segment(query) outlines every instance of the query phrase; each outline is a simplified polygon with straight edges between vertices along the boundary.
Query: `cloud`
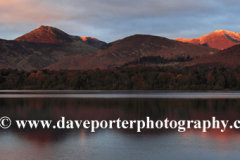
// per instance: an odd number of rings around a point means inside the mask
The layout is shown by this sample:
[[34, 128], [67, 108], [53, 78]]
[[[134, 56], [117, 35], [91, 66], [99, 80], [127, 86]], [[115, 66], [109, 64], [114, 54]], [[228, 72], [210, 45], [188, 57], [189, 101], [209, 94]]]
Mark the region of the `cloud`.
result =
[[240, 2], [236, 0], [200, 0], [196, 1], [190, 0], [130, 0], [71, 0], [68, 1], [64, 0], [40, 0], [10, 0], [6, 1], [0, 0], [0, 37], [4, 38], [13, 39], [42, 25], [48, 25], [60, 28], [66, 32], [72, 34], [84, 36], [92, 36], [109, 42], [133, 34], [151, 34], [173, 38], [181, 37], [188, 38], [192, 38], [196, 36], [201, 36], [201, 34], [206, 34], [217, 29], [229, 29], [240, 33], [240, 30], [235, 29], [240, 25], [237, 18], [239, 15], [238, 7]]

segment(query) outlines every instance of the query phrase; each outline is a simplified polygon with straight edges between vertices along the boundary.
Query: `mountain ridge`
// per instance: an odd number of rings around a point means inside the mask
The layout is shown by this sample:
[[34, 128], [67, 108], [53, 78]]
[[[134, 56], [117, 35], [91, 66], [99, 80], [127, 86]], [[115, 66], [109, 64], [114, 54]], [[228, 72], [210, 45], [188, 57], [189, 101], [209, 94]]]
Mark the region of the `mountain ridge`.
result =
[[121, 66], [130, 61], [146, 56], [161, 56], [165, 58], [172, 58], [185, 57], [189, 56], [194, 57], [200, 56], [206, 54], [211, 54], [218, 50], [207, 47], [171, 40], [163, 37], [148, 35], [144, 35], [136, 34], [138, 35], [133, 35], [114, 42], [113, 45], [106, 49], [98, 51], [94, 53], [90, 56], [83, 56], [79, 55], [70, 57], [68, 59], [64, 59], [52, 65], [47, 67], [47, 69], [57, 70], [62, 69], [88, 69], [99, 68], [101, 69], [106, 68], [117, 67]]
[[[190, 66], [196, 65], [203, 66], [219, 66], [219, 64], [228, 67], [235, 67], [240, 65], [236, 60], [240, 58], [238, 55], [239, 50], [238, 47], [233, 47], [240, 45], [240, 33], [223, 30], [217, 30], [211, 33], [198, 38], [190, 39], [185, 39], [181, 38], [174, 40], [159, 36], [138, 34], [132, 35], [115, 41], [110, 43], [106, 43], [93, 37], [74, 36], [70, 35], [55, 27], [46, 26], [42, 26], [11, 41], [0, 39], [0, 68], [11, 68], [23, 70], [40, 69], [44, 68], [53, 70], [66, 69], [73, 69], [80, 70], [100, 68], [101, 69], [116, 67], [120, 67], [127, 63], [137, 60], [144, 57], [161, 57], [172, 62], [176, 62], [175, 59], [180, 58], [186, 59], [187, 57], [192, 61], [183, 63], [185, 63]], [[180, 61], [176, 66], [179, 67], [185, 65]], [[212, 48], [219, 48], [221, 51]], [[229, 46], [229, 48], [224, 49]]]

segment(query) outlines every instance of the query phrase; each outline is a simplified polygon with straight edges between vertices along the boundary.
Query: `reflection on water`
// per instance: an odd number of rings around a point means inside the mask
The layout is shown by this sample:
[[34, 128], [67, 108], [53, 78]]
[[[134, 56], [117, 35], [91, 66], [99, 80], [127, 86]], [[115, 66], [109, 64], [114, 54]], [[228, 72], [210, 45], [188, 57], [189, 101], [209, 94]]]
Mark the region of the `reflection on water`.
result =
[[[95, 133], [82, 129], [67, 130], [41, 129], [34, 130], [26, 129], [19, 129], [14, 125], [8, 130], [4, 130], [0, 129], [0, 159], [10, 159], [8, 160], [23, 159], [27, 160], [58, 159], [194, 159], [236, 159], [240, 156], [238, 149], [240, 146], [240, 135], [239, 130], [227, 128], [224, 133], [214, 129], [210, 130], [206, 133], [202, 133], [201, 130], [188, 130], [184, 133], [179, 133], [175, 130], [167, 129], [169, 130], [142, 130], [142, 133], [136, 133], [136, 129], [124, 130], [110, 129], [98, 129]], [[136, 120], [141, 119], [145, 120], [147, 116], [154, 120], [163, 120], [167, 118], [174, 120], [210, 120], [214, 116], [220, 120], [230, 120], [229, 124], [240, 118], [240, 99], [179, 99], [175, 98], [171, 99], [153, 98], [112, 98], [110, 99], [102, 98], [22, 98], [0, 98], [0, 117], [7, 116], [13, 120], [20, 119], [49, 119], [55, 122], [63, 116], [67, 119], [76, 120], [114, 120], [119, 118], [129, 120]], [[70, 94], [63, 91], [56, 94]], [[185, 91], [183, 94], [192, 94]], [[235, 91], [235, 95], [240, 96]], [[80, 93], [70, 93], [74, 95]], [[227, 91], [225, 95], [230, 94]], [[140, 94], [144, 94], [142, 90]], [[37, 94], [45, 94], [43, 92]]]

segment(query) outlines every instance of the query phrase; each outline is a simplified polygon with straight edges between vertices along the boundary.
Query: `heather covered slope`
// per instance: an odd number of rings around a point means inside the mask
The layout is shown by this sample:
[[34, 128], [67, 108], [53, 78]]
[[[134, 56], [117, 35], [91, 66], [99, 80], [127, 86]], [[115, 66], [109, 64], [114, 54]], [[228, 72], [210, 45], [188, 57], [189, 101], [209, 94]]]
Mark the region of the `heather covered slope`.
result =
[[82, 55], [73, 56], [66, 59], [63, 59], [56, 63], [46, 68], [55, 70], [64, 69], [80, 69], [103, 68], [109, 68], [113, 67], [120, 66], [128, 62], [139, 58], [145, 56], [161, 56], [165, 58], [172, 58], [185, 57], [189, 56], [193, 58], [204, 55], [208, 55], [213, 53], [218, 50], [207, 47], [176, 41], [161, 37], [148, 35], [132, 35], [134, 36], [127, 37], [121, 40], [116, 41], [112, 46], [106, 49], [87, 55], [82, 56]]
[[236, 46], [231, 47], [227, 49], [220, 51], [212, 55], [204, 56], [194, 60], [188, 63], [187, 62], [187, 66], [194, 66], [211, 67], [223, 67], [232, 68], [236, 68], [240, 66], [240, 45], [236, 45]]
[[29, 71], [29, 70], [34, 69], [41, 69], [46, 67], [59, 61], [59, 60], [67, 58], [74, 55], [83, 54], [97, 51], [97, 49], [79, 42], [66, 43], [62, 44], [42, 43], [25, 42], [19, 41], [14, 41], [0, 40], [0, 68], [10, 68]]
[[186, 42], [194, 44], [202, 45], [221, 50], [226, 49], [235, 45], [236, 45], [240, 44], [240, 33], [231, 32], [231, 31], [222, 30], [218, 30], [209, 34], [198, 38], [192, 39], [184, 39], [182, 38], [176, 39], [177, 41]]

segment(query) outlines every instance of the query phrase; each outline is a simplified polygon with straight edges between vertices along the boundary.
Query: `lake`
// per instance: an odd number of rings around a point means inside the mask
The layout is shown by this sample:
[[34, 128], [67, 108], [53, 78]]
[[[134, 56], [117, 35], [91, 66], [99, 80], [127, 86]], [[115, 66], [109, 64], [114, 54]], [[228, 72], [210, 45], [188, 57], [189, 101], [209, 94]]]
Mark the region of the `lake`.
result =
[[12, 119], [12, 126], [8, 129], [0, 129], [0, 159], [3, 160], [76, 160], [124, 160], [133, 160], [160, 159], [167, 160], [178, 159], [182, 160], [191, 159], [199, 160], [206, 159], [239, 159], [240, 155], [240, 130], [227, 128], [223, 134], [220, 130], [210, 129], [204, 134], [201, 129], [187, 129], [186, 132], [181, 133], [174, 129], [142, 129], [141, 133], [136, 133], [136, 128], [132, 129], [118, 129], [115, 127], [112, 129], [98, 129], [93, 133], [88, 129], [40, 129], [18, 129], [16, 124], [14, 124], [14, 120], [51, 120], [55, 122], [59, 120], [63, 117], [70, 120], [114, 120], [120, 118], [123, 120], [145, 120], [147, 116], [154, 120], [163, 120], [167, 118], [171, 120], [211, 120], [213, 116], [220, 120], [228, 120], [231, 122], [240, 119], [240, 92], [236, 91], [14, 91], [9, 90], [5, 91], [0, 91], [0, 117], [7, 116]]

